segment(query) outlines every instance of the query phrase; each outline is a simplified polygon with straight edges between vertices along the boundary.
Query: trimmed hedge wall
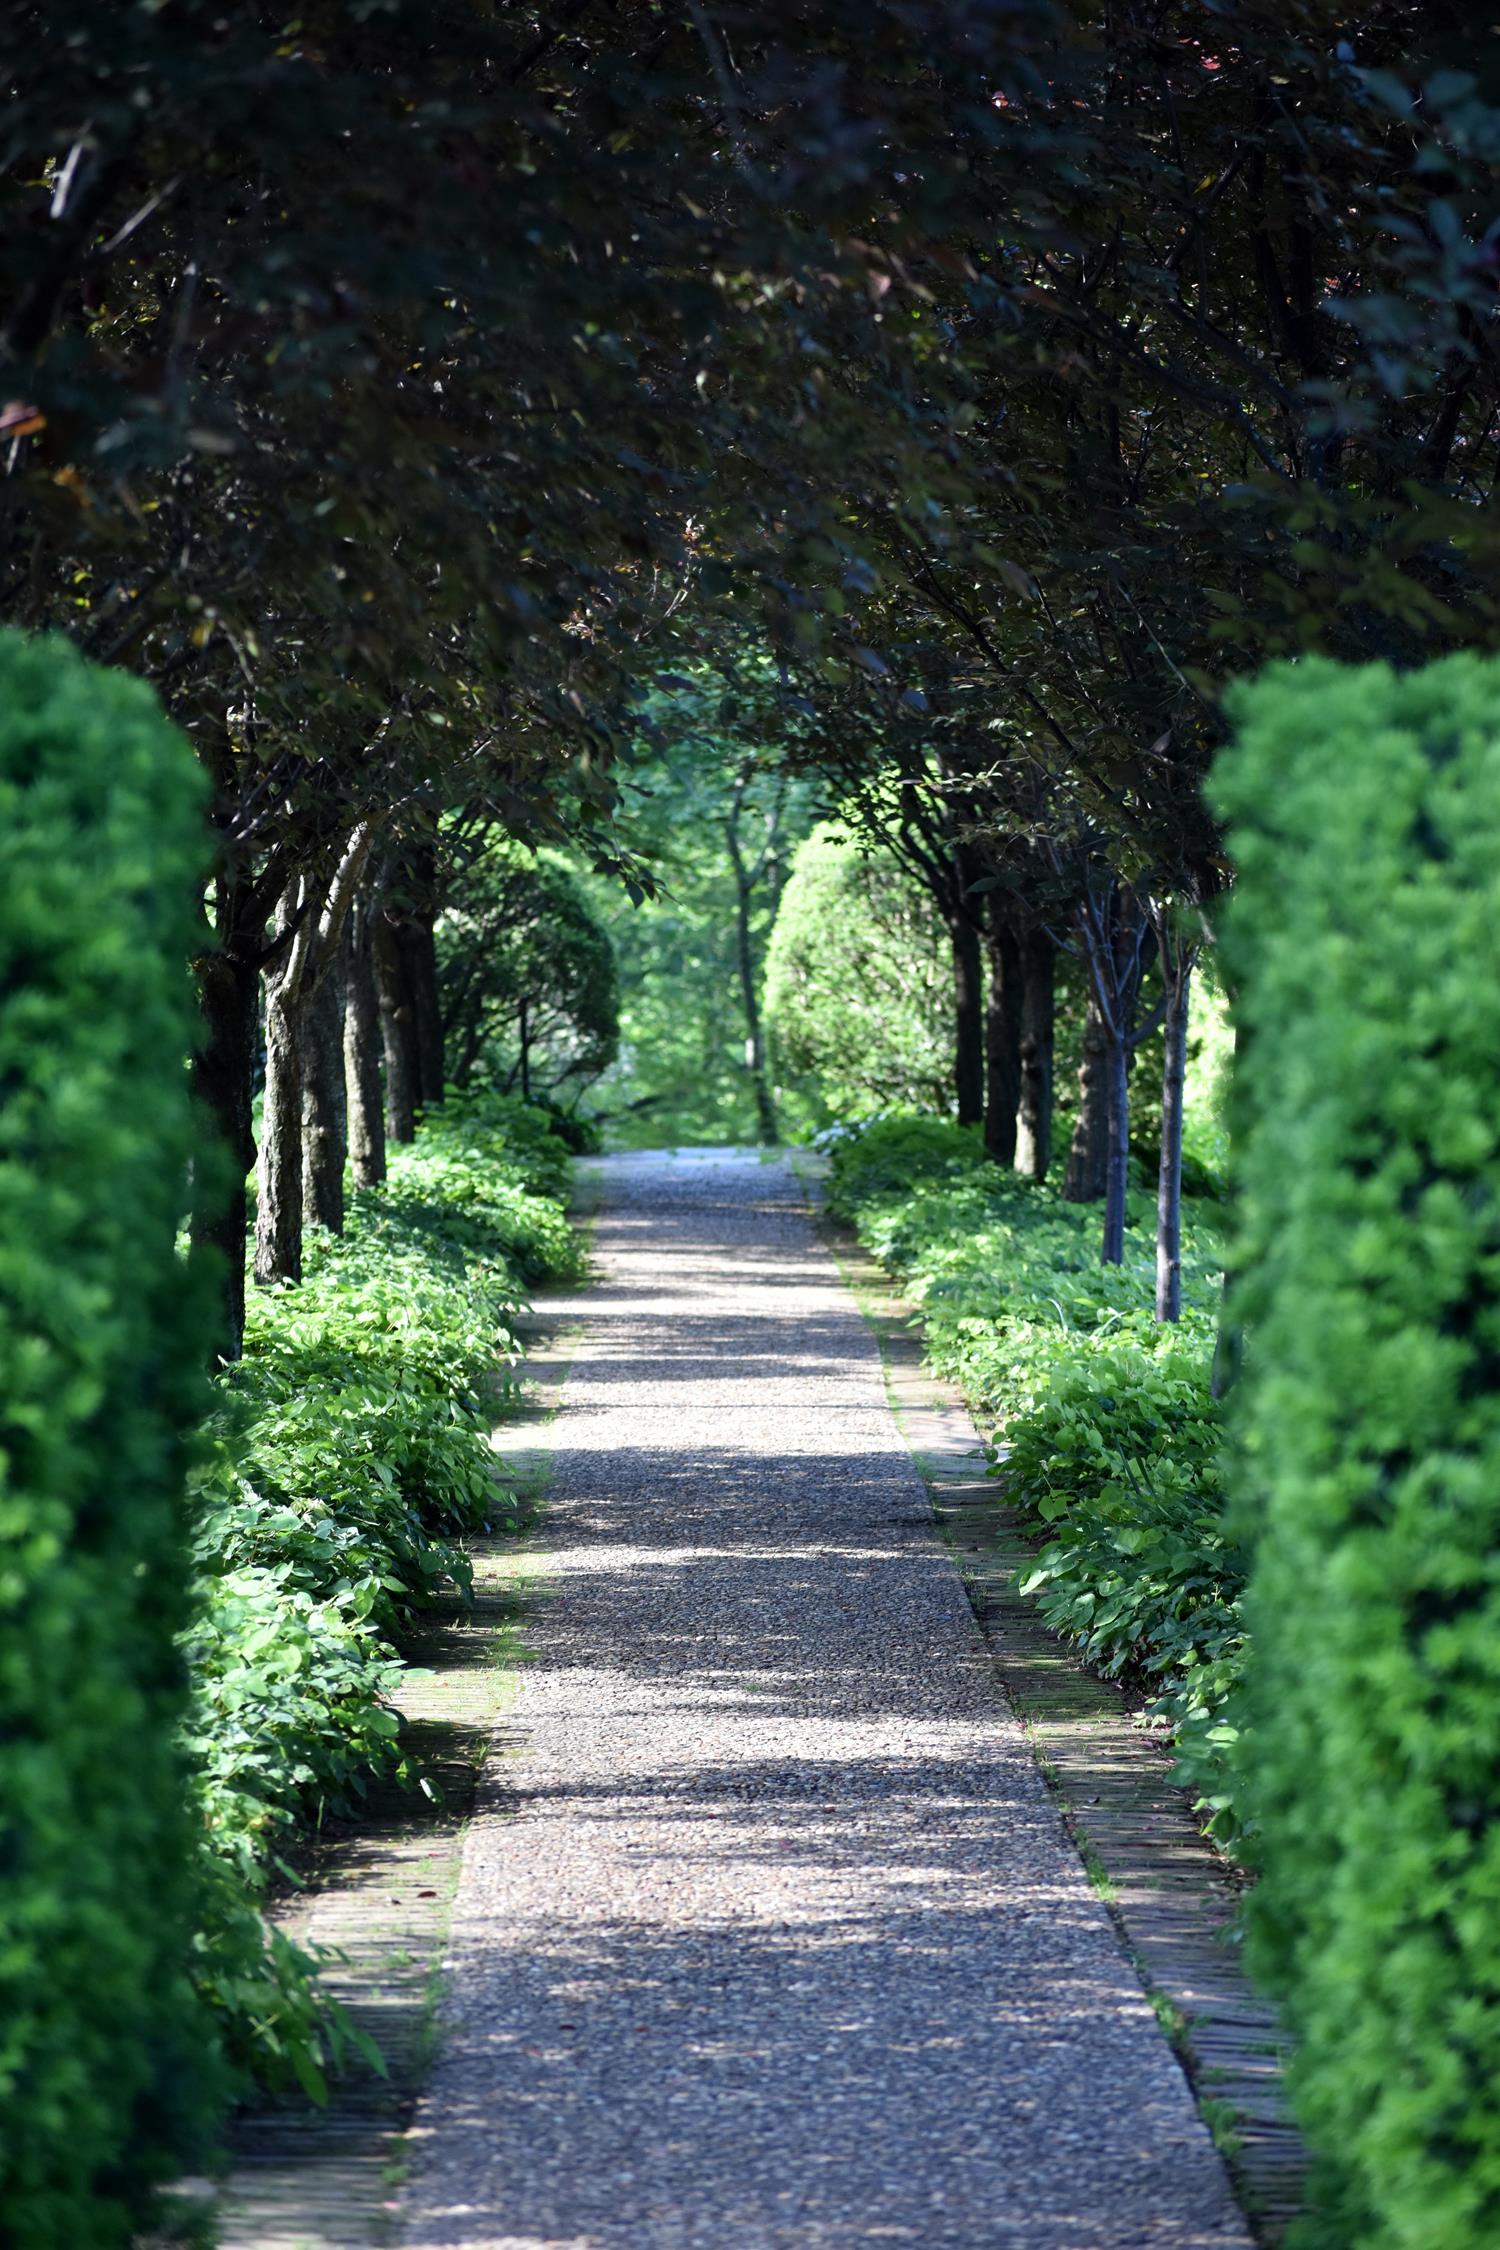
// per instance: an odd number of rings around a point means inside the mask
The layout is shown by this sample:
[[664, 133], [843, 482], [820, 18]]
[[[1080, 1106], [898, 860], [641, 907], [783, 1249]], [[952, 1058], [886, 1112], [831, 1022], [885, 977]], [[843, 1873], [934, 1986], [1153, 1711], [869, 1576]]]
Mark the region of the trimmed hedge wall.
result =
[[1264, 1876], [1252, 1900], [1252, 1958], [1282, 1997], [1299, 2042], [1294, 2099], [1322, 2169], [1325, 2215], [1301, 2236], [1350, 2250], [1467, 2250], [1500, 2240], [1500, 662], [1461, 655], [1406, 676], [1315, 661], [1277, 667], [1234, 699], [1240, 734], [1213, 784], [1240, 874], [1229, 918], [1229, 966], [1242, 1037], [1238, 1130], [1244, 1195], [1239, 1312], [1248, 1333], [1236, 1472], [1255, 1551], [1250, 1592], [1249, 1788], [1263, 1828]]
[[204, 1315], [174, 1250], [191, 1139], [186, 1071], [194, 1018], [189, 970], [206, 848], [198, 764], [142, 683], [85, 664], [65, 641], [0, 634], [0, 2233], [25, 2250], [87, 2250], [128, 2241], [159, 2174], [192, 2153], [194, 2124], [212, 2094], [186, 1971], [194, 1907], [179, 1729], [185, 1702], [177, 1640], [186, 1617], [185, 1440], [204, 1402], [196, 1377]]

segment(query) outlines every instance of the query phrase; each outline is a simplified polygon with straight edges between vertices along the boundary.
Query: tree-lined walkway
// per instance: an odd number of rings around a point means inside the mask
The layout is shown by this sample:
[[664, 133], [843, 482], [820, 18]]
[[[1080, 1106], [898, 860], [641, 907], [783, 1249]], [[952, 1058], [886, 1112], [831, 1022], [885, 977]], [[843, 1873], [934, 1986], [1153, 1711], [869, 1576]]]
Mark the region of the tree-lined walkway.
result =
[[1044, 2250], [1241, 2250], [1249, 2241], [1214, 2148], [1008, 1711], [884, 1393], [877, 1353], [782, 1161], [703, 1152], [605, 1159], [598, 1243], [605, 1279], [575, 1308], [586, 1324], [560, 1418], [533, 1663], [511, 1718], [526, 1748], [492, 1770], [467, 1853], [454, 1922], [448, 2032], [418, 2119], [406, 2241], [435, 2250], [881, 2250], [892, 2244]]

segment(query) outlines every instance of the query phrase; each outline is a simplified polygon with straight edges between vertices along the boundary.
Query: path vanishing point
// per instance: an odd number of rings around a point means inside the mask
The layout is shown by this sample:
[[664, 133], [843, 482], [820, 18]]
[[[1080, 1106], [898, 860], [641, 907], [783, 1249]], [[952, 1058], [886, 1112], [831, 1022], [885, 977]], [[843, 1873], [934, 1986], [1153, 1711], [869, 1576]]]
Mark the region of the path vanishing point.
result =
[[783, 1159], [689, 1150], [599, 1160], [598, 1285], [555, 1309], [582, 1329], [561, 1405], [523, 1686], [505, 1722], [517, 1754], [492, 1760], [468, 1842], [450, 1943], [444, 2036], [416, 2121], [401, 2233], [410, 2250], [1247, 2250], [1250, 2241], [1216, 2150], [1011, 1714], [885, 1396], [878, 1352]]

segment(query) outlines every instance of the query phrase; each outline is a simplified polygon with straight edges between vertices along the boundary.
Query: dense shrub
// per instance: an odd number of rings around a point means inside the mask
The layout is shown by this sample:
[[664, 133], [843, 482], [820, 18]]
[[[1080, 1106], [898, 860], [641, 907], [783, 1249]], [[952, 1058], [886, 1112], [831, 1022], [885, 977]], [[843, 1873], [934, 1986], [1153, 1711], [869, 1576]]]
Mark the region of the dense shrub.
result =
[[64, 642], [0, 636], [0, 2232], [27, 2250], [83, 2250], [127, 2241], [160, 2175], [187, 2154], [214, 2090], [185, 1961], [193, 1910], [182, 1762], [175, 1741], [185, 1690], [175, 1642], [186, 1617], [185, 1439], [203, 1404], [195, 1378], [203, 1306], [174, 1252], [190, 1142], [185, 1060], [192, 1038], [191, 955], [205, 848], [197, 762], [142, 683], [86, 665]]
[[892, 853], [857, 842], [835, 823], [824, 823], [800, 844], [777, 914], [766, 956], [765, 1016], [775, 1073], [802, 1086], [840, 1116], [858, 1116], [894, 1102], [942, 1109], [951, 1095], [954, 1002], [951, 952], [927, 894]]
[[1500, 664], [1461, 656], [1409, 675], [1311, 662], [1277, 669], [1237, 700], [1240, 736], [1215, 782], [1241, 873], [1229, 933], [1243, 1043], [1241, 1317], [1247, 1325], [1238, 1476], [1255, 1553], [1249, 1607], [1255, 1652], [1245, 1738], [1266, 1863], [1251, 1919], [1254, 1958], [1282, 1996], [1301, 2045], [1292, 2081], [1302, 2121], [1327, 2167], [1330, 2213], [1322, 2240], [1376, 2250], [1464, 2250], [1500, 2239], [1500, 934]]
[[1217, 1411], [1208, 1398], [1218, 1290], [1216, 1241], [1202, 1219], [1186, 1228], [1183, 1322], [1163, 1328], [1154, 1323], [1154, 1244], [1144, 1200], [1141, 1227], [1129, 1229], [1123, 1267], [1100, 1265], [1094, 1214], [993, 1166], [968, 1130], [931, 1118], [889, 1117], [822, 1136], [831, 1161], [827, 1198], [922, 1307], [928, 1353], [994, 1433], [1006, 1492], [1046, 1538], [1026, 1586], [1050, 1624], [1079, 1643], [1099, 1669], [1144, 1686], [1214, 1833], [1232, 1843], [1240, 1832], [1226, 1703], [1243, 1661], [1243, 1554], [1224, 1526]]
[[413, 1146], [392, 1149], [389, 1185], [351, 1196], [345, 1235], [309, 1239], [304, 1282], [250, 1298], [244, 1360], [222, 1377], [211, 1452], [197, 1480], [195, 1546], [202, 1598], [187, 1644], [194, 1686], [191, 1744], [212, 1880], [197, 1974], [235, 2065], [266, 2085], [296, 2081], [318, 2096], [350, 2028], [318, 1999], [310, 1962], [263, 1922], [263, 1899], [299, 1826], [327, 1810], [350, 1810], [376, 1777], [407, 1770], [391, 1694], [401, 1674], [401, 1633], [440, 1594], [470, 1589], [469, 1539], [506, 1520], [511, 1506], [487, 1438], [518, 1351], [514, 1324], [528, 1285], [575, 1275], [579, 1252], [561, 1206], [569, 1159], [541, 1115], [501, 1096], [471, 1096], [431, 1113]]

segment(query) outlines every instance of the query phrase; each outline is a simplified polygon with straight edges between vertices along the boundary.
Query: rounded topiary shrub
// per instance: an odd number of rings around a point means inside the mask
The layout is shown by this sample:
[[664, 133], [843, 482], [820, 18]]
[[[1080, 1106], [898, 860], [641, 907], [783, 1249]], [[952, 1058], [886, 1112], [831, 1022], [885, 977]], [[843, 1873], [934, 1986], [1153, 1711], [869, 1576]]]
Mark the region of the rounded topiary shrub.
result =
[[1239, 737], [1213, 781], [1239, 871], [1227, 942], [1240, 1037], [1234, 1119], [1242, 1183], [1238, 1506], [1255, 1548], [1248, 1606], [1253, 1658], [1244, 1739], [1265, 1867], [1251, 1906], [1253, 1957], [1282, 1998], [1299, 2047], [1291, 2076], [1297, 2108], [1322, 2169], [1324, 2213], [1304, 2238], [1355, 2250], [1465, 2250], [1500, 2240], [1500, 662], [1459, 656], [1410, 675], [1310, 661], [1276, 668], [1234, 700]]
[[0, 634], [0, 2234], [25, 2250], [85, 2250], [129, 2241], [157, 2180], [185, 2157], [209, 2084], [186, 1974], [192, 1930], [192, 1860], [177, 1739], [184, 1691], [176, 1640], [185, 1616], [184, 1442], [198, 1411], [203, 1307], [174, 1250], [191, 1152], [186, 1064], [195, 1021], [188, 958], [200, 938], [205, 840], [199, 767], [142, 683], [86, 664], [65, 641]]

